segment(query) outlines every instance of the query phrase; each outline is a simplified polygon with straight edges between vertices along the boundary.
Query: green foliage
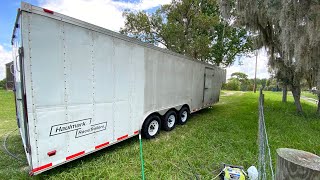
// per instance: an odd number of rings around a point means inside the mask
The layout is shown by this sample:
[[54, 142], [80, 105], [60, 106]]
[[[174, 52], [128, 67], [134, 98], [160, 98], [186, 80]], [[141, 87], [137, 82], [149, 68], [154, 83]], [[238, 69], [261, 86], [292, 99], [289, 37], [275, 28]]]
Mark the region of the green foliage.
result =
[[222, 89], [227, 90], [239, 91], [240, 89], [240, 83], [238, 79], [234, 78], [230, 78], [227, 83], [223, 84]]
[[[227, 83], [223, 84], [222, 89], [227, 90], [234, 90], [249, 91], [253, 91], [254, 87], [254, 79], [248, 79], [248, 75], [244, 73], [240, 72], [236, 72], [231, 74], [231, 78], [229, 79]], [[258, 90], [263, 87], [264, 87], [264, 90], [275, 90], [277, 85], [275, 83], [275, 86], [273, 88], [270, 83], [274, 81], [272, 80], [276, 80], [271, 78], [269, 80], [265, 79], [266, 78], [262, 79], [257, 78], [256, 80], [257, 90]], [[266, 87], [268, 85], [271, 87]]]
[[213, 47], [211, 52], [215, 63], [219, 65], [222, 65], [226, 67], [230, 65], [235, 61], [235, 57], [238, 55], [242, 55], [250, 51], [252, 45], [251, 40], [248, 35], [248, 33], [244, 28], [234, 27], [227, 25], [226, 26], [227, 22], [221, 21], [222, 23], [219, 24], [215, 26], [216, 34], [217, 38], [215, 39], [217, 40]]
[[[301, 81], [305, 78], [308, 82], [308, 87], [317, 86], [320, 90], [320, 65], [319, 61], [320, 51], [320, 38], [319, 34], [320, 26], [320, 0], [306, 1], [276, 0], [220, 0], [220, 4], [222, 16], [228, 19], [232, 19], [238, 27], [244, 27], [252, 33], [255, 42], [253, 48], [258, 49], [265, 46], [270, 57], [268, 63], [276, 77], [285, 87], [289, 86], [295, 98], [295, 102], [298, 112], [302, 113], [302, 108], [300, 103]], [[320, 113], [320, 103], [319, 105], [319, 115]]]
[[264, 90], [267, 91], [280, 91], [282, 90], [279, 85], [279, 83], [278, 83], [276, 78], [270, 77], [272, 78], [267, 79], [266, 81]]
[[[236, 72], [231, 74], [231, 78], [233, 78], [237, 79], [240, 84], [240, 90], [243, 91], [248, 91], [250, 88], [250, 84], [251, 86], [249, 79], [248, 80], [248, 75], [244, 73], [240, 72]], [[252, 86], [253, 88], [253, 85]]]
[[232, 73], [231, 76], [232, 78], [236, 78], [238, 80], [242, 83], [246, 82], [247, 80], [248, 82], [248, 75], [244, 73], [240, 72], [234, 72], [236, 73]]
[[0, 81], [0, 89], [6, 89], [6, 78], [4, 78], [4, 79]]
[[125, 18], [125, 26], [121, 28], [120, 33], [125, 34], [131, 37], [137, 38], [144, 42], [151, 43], [158, 46], [160, 44], [173, 51], [192, 57], [201, 61], [212, 63], [220, 66], [230, 66], [235, 60], [235, 56], [248, 52], [251, 46], [251, 42], [246, 31], [242, 28], [234, 27], [230, 26], [229, 23], [219, 18], [219, 9], [215, 0], [201, 1], [203, 0], [173, 0], [171, 4], [162, 6], [156, 12], [151, 14], [141, 11], [138, 12], [126, 11], [122, 14]]

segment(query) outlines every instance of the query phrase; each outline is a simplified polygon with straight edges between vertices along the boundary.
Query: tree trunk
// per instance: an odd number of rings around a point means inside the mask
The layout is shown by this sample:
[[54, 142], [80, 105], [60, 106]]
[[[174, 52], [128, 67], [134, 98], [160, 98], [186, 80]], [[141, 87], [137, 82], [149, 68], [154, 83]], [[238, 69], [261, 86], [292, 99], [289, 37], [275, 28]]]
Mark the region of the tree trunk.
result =
[[302, 107], [300, 101], [301, 90], [300, 86], [292, 86], [292, 93], [294, 98], [294, 102], [296, 106], [296, 109], [299, 114], [302, 114], [303, 112]]
[[320, 93], [318, 91], [318, 104], [317, 102], [318, 106], [317, 109], [317, 113], [320, 117]]
[[311, 82], [308, 82], [309, 92], [312, 88], [312, 86]]
[[282, 102], [287, 102], [287, 85], [284, 85], [283, 87], [283, 91]]
[[293, 149], [285, 148], [279, 148], [281, 149], [277, 149], [277, 153], [276, 174], [276, 180], [285, 180], [292, 179], [296, 180], [300, 179], [311, 180], [319, 180], [320, 178], [320, 167], [319, 160], [320, 162], [320, 157], [314, 154], [305, 151]]

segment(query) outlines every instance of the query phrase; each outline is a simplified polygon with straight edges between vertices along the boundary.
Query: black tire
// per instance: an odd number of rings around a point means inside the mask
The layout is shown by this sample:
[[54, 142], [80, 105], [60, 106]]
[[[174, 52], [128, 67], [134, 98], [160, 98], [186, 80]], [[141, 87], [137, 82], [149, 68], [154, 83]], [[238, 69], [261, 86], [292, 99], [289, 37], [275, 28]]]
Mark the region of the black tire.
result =
[[179, 112], [178, 117], [178, 123], [181, 125], [187, 124], [186, 123], [188, 120], [190, 116], [190, 112], [188, 108], [186, 107], [182, 107]]
[[[148, 117], [144, 122], [142, 127], [142, 131], [141, 132], [143, 136], [147, 139], [149, 139], [153, 138], [159, 133], [161, 125], [161, 120], [159, 116], [157, 115], [152, 115]], [[158, 124], [157, 129], [155, 129], [155, 132], [150, 131], [152, 128], [153, 125], [153, 128], [157, 128], [155, 127], [155, 123], [156, 125], [155, 120]], [[149, 128], [150, 126], [150, 130]]]
[[[169, 110], [164, 116], [162, 122], [162, 128], [166, 131], [170, 131], [174, 129], [176, 125], [177, 121], [177, 113], [175, 111], [171, 110]], [[172, 116], [174, 116], [174, 122], [171, 121], [173, 121]]]

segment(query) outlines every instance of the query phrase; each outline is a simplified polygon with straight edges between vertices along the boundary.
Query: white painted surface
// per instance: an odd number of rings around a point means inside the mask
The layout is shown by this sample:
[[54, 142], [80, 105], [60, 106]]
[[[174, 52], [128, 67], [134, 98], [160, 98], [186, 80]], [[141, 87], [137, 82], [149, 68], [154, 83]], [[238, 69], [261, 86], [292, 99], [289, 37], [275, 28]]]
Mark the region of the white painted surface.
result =
[[[26, 6], [23, 2], [22, 21], [22, 33], [24, 53], [24, 70], [28, 118], [28, 124], [31, 152], [31, 160], [30, 165], [32, 169], [51, 163], [55, 166], [65, 162], [61, 160], [80, 152], [90, 153], [95, 151], [93, 147], [106, 143], [113, 144], [121, 141], [120, 137], [131, 137], [141, 128], [144, 120], [149, 114], [156, 112], [163, 114], [169, 109], [174, 108], [178, 110], [185, 104], [189, 106], [192, 112], [198, 110], [218, 101], [221, 85], [225, 78], [225, 71], [210, 65], [194, 61], [175, 53], [150, 46], [115, 33], [57, 13], [51, 14], [44, 13], [41, 8]], [[49, 157], [47, 153], [56, 149], [56, 154]], [[208, 87], [208, 93], [204, 95], [204, 86]], [[207, 72], [208, 67], [214, 69]], [[205, 74], [210, 74], [205, 80]], [[218, 76], [212, 76], [215, 72]], [[22, 111], [21, 107], [18, 111]]]

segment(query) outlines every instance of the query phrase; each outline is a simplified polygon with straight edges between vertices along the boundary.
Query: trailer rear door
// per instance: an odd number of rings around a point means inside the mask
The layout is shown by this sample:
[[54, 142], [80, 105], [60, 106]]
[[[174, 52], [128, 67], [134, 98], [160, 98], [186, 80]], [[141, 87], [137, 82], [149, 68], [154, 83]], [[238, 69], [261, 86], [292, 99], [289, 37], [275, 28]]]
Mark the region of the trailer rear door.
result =
[[214, 88], [213, 84], [214, 76], [214, 69], [210, 68], [205, 68], [204, 81], [204, 87], [203, 104], [206, 105], [212, 103], [214, 94]]
[[20, 16], [21, 16], [20, 10], [19, 9], [17, 16], [13, 33], [12, 43], [13, 49], [13, 64], [14, 68], [10, 70], [13, 73], [14, 77], [14, 88], [16, 108], [17, 122], [22, 139], [25, 151], [26, 151], [27, 159], [30, 164], [31, 159], [30, 154], [30, 150], [28, 130], [28, 126], [26, 108], [26, 98], [24, 86], [24, 76], [23, 55], [24, 55], [23, 50], [21, 36], [21, 20]]

